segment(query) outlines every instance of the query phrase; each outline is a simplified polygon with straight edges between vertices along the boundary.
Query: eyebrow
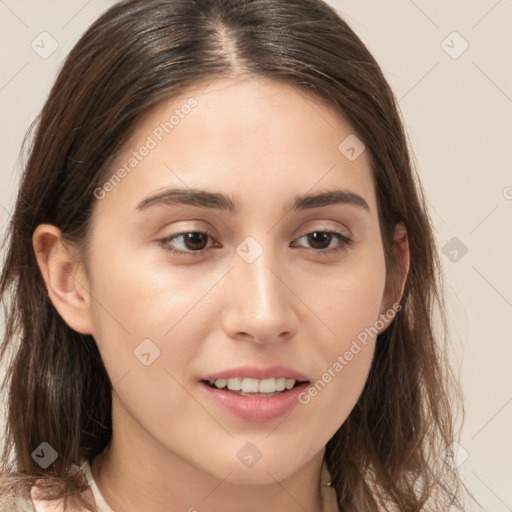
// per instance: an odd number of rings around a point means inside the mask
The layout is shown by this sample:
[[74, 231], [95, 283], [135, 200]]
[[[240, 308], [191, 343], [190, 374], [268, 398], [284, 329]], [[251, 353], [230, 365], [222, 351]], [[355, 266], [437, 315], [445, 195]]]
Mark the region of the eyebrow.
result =
[[[232, 213], [238, 213], [237, 200], [229, 195], [197, 189], [186, 189], [174, 188], [161, 191], [144, 199], [135, 209], [141, 211], [157, 205], [163, 206], [182, 205], [188, 205], [225, 211]], [[355, 206], [370, 213], [370, 207], [363, 197], [345, 189], [336, 189], [312, 194], [296, 195], [284, 208], [283, 213], [288, 213], [292, 211], [300, 211], [337, 204], [345, 204]]]

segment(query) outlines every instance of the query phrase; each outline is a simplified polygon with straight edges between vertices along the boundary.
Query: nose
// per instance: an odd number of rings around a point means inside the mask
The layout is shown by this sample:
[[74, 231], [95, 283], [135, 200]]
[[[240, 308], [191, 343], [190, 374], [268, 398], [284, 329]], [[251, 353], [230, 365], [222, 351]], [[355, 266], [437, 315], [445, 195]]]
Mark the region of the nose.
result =
[[228, 275], [226, 286], [229, 291], [222, 317], [223, 330], [232, 338], [247, 339], [260, 344], [282, 341], [291, 337], [296, 333], [298, 322], [296, 307], [300, 302], [294, 294], [290, 274], [284, 271], [282, 265], [278, 265], [275, 259], [269, 256], [269, 251], [264, 251], [254, 262], [248, 263], [241, 259], [235, 262], [235, 266]]

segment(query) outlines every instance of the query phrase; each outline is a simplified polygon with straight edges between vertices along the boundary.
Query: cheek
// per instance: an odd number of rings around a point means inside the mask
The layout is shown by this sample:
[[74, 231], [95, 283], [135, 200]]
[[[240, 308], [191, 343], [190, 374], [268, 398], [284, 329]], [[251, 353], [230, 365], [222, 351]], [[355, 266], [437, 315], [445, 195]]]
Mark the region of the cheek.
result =
[[385, 283], [385, 266], [382, 252], [368, 250], [347, 261], [346, 266], [323, 285], [323, 293], [318, 293], [315, 307], [328, 330], [318, 347], [321, 351], [324, 364], [323, 372], [316, 376], [315, 384], [303, 398], [305, 402], [318, 400], [319, 405], [331, 419], [333, 427], [342, 424], [354, 406], [366, 382], [372, 361], [378, 329], [381, 325], [379, 314]]
[[310, 385], [299, 398], [303, 408], [302, 417], [307, 419], [309, 430], [316, 432], [323, 445], [327, 442], [344, 423], [354, 408], [363, 390], [370, 371], [375, 349], [375, 339], [369, 335], [363, 339], [361, 333], [366, 334], [364, 330], [353, 328], [355, 335], [351, 336], [349, 332], [339, 336], [335, 344], [328, 346], [323, 355], [325, 362], [321, 373], [317, 375]]
[[168, 369], [181, 381], [184, 372], [198, 352], [201, 341], [205, 339], [211, 326], [209, 319], [215, 318], [211, 301], [212, 291], [225, 272], [221, 267], [212, 272], [203, 272], [198, 280], [198, 269], [182, 267], [172, 269], [163, 256], [157, 261], [150, 260], [146, 261], [141, 257], [127, 257], [121, 252], [109, 251], [109, 257], [98, 255], [92, 282], [92, 308], [96, 341], [113, 384], [129, 371], [133, 372], [145, 367], [145, 363]]
[[328, 275], [322, 277], [316, 276], [316, 288], [313, 278], [303, 279], [302, 296], [307, 297], [312, 310], [316, 312], [325, 325], [325, 346], [331, 356], [349, 349], [350, 343], [378, 321], [386, 280], [386, 270], [382, 251], [377, 245], [374, 250], [370, 247], [348, 255], [345, 261], [338, 267], [329, 271]]
[[[205, 339], [211, 326], [205, 319], [198, 318], [198, 313], [204, 311], [205, 297], [219, 279], [218, 273], [193, 280], [191, 274], [183, 270], [177, 271], [152, 263], [145, 263], [139, 258], [123, 258], [121, 254], [113, 254], [98, 266], [93, 282], [95, 338], [107, 371], [122, 409], [130, 413], [123, 418], [129, 424], [130, 417], [138, 419], [139, 423], [162, 439], [169, 437], [169, 423], [173, 423], [173, 432], [178, 436], [186, 436], [192, 426], [180, 418], [191, 418], [207, 422], [209, 418], [202, 407], [185, 392], [183, 387], [188, 376], [186, 372], [200, 349], [201, 341]], [[179, 411], [179, 418], [175, 417], [175, 411]]]

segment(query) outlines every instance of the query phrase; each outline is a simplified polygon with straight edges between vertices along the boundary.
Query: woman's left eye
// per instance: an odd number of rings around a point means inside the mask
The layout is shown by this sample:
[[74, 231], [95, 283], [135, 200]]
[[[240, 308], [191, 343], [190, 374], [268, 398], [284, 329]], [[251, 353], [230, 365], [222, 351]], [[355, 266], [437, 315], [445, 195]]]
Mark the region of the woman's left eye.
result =
[[[206, 232], [193, 231], [179, 233], [157, 240], [160, 245], [166, 250], [175, 254], [199, 256], [208, 248], [207, 242], [213, 238]], [[329, 231], [319, 230], [305, 234], [296, 241], [304, 239], [312, 246], [311, 248], [316, 252], [323, 254], [333, 253], [342, 250], [346, 250], [348, 246], [352, 243], [352, 239], [342, 233], [335, 231]], [[170, 243], [177, 243], [181, 244], [181, 249], [174, 248]], [[332, 248], [332, 242], [336, 245]]]

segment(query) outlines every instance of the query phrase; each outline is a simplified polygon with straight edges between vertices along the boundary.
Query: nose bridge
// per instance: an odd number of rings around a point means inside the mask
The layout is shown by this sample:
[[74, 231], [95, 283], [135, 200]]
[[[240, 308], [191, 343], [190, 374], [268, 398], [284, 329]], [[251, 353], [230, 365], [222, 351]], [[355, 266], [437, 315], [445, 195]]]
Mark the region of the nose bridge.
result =
[[262, 256], [250, 264], [244, 262], [239, 265], [238, 277], [242, 286], [242, 297], [243, 301], [247, 300], [255, 316], [263, 315], [267, 315], [273, 307], [280, 304], [280, 300], [281, 290], [278, 289], [280, 284], [273, 272], [269, 271], [272, 265], [269, 259], [268, 255]]
[[284, 284], [285, 279], [279, 275], [283, 267], [275, 256], [276, 252], [269, 248], [265, 248], [254, 240], [246, 240], [237, 247], [237, 254], [234, 267], [230, 274], [232, 294], [228, 302], [228, 310], [225, 316], [225, 328], [233, 335], [240, 333], [244, 333], [260, 341], [275, 339], [284, 332], [288, 332], [294, 329], [293, 320], [293, 296]]

